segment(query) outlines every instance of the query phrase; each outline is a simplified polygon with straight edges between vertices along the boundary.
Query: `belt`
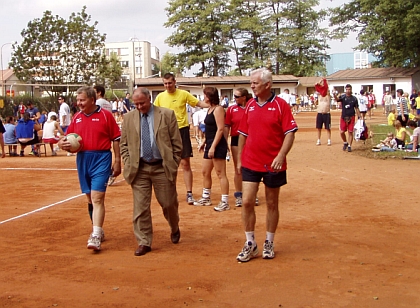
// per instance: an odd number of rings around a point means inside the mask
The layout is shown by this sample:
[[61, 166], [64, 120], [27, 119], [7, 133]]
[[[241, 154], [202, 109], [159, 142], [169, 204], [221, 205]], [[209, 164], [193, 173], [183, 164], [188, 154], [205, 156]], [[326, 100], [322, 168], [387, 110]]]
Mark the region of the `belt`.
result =
[[154, 161], [149, 162], [144, 160], [145, 159], [141, 159], [142, 162], [149, 165], [157, 165], [162, 164], [163, 160], [162, 159]]

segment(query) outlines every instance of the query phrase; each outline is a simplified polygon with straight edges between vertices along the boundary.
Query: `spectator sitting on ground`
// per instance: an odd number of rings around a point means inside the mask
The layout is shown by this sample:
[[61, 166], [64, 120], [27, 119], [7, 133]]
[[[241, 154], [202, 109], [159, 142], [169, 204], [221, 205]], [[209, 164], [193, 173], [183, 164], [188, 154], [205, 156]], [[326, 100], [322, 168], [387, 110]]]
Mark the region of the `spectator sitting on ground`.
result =
[[17, 151], [17, 145], [13, 145], [13, 146], [10, 144], [17, 144], [16, 134], [15, 129], [15, 120], [13, 116], [9, 116], [6, 120], [6, 124], [4, 125], [5, 129], [5, 131], [3, 135], [4, 143], [5, 145], [9, 145], [9, 156], [18, 156]]
[[388, 124], [390, 126], [395, 126], [396, 115], [395, 117], [396, 110], [394, 109], [392, 109], [389, 114], [387, 118]]
[[[22, 119], [19, 120], [16, 129], [16, 136], [21, 146], [20, 156], [24, 156], [24, 150], [27, 145], [33, 145], [39, 143], [38, 132], [41, 128], [41, 127], [37, 122], [30, 119], [30, 114], [27, 112], [25, 112]], [[33, 151], [33, 155], [38, 156], [38, 145], [37, 149]]]
[[395, 151], [397, 148], [397, 143], [394, 137], [394, 134], [392, 133], [388, 133], [386, 138], [384, 140], [380, 140], [380, 143], [376, 145], [373, 149], [373, 151]]
[[403, 125], [401, 123], [399, 120], [396, 120], [395, 123], [396, 133], [396, 137], [395, 139], [399, 148], [404, 148], [405, 146], [405, 141], [407, 134], [406, 128], [401, 126]]
[[409, 128], [413, 130], [413, 132], [411, 138], [410, 137], [411, 141], [410, 144], [408, 144], [406, 148], [409, 150], [413, 150], [418, 152], [419, 147], [420, 133], [420, 128], [415, 121], [410, 120], [408, 123], [407, 122]]

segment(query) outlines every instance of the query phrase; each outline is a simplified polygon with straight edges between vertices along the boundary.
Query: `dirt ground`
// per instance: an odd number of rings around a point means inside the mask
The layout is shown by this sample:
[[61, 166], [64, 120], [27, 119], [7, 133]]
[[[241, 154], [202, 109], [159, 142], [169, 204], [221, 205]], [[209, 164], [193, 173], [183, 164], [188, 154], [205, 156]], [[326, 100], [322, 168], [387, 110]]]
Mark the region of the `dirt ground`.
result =
[[[275, 239], [276, 258], [272, 260], [254, 259], [247, 263], [238, 263], [235, 258], [243, 246], [245, 238], [241, 222], [241, 208], [234, 208], [233, 162], [228, 162], [232, 210], [219, 213], [211, 207], [196, 207], [186, 205], [182, 171], [178, 175], [181, 239], [178, 245], [171, 244], [169, 228], [155, 199], [152, 204], [154, 227], [153, 251], [144, 256], [135, 258], [136, 243], [132, 229], [132, 197], [130, 187], [119, 177], [114, 185], [108, 188], [106, 200], [105, 241], [99, 254], [85, 248], [91, 229], [85, 197], [80, 194], [75, 166], [75, 157], [69, 157], [61, 150], [56, 157], [9, 157], [0, 160], [0, 307], [287, 307], [420, 307], [420, 206], [418, 197], [419, 161], [369, 159], [358, 155], [359, 143], [353, 144], [353, 153], [343, 152], [338, 128], [338, 111], [333, 114], [333, 146], [326, 146], [326, 133], [322, 137], [323, 146], [316, 146], [315, 113], [300, 113], [296, 117], [299, 128], [294, 146], [288, 157], [288, 185], [282, 188], [280, 196], [280, 220]], [[257, 218], [256, 237], [260, 248], [265, 238], [265, 196], [261, 186], [259, 197], [261, 206], [256, 207]], [[194, 173], [194, 195], [199, 198], [201, 191], [201, 155], [196, 152], [192, 162]], [[220, 197], [219, 183], [213, 178], [212, 203], [217, 203]], [[384, 121], [384, 117], [378, 114], [371, 123]]]

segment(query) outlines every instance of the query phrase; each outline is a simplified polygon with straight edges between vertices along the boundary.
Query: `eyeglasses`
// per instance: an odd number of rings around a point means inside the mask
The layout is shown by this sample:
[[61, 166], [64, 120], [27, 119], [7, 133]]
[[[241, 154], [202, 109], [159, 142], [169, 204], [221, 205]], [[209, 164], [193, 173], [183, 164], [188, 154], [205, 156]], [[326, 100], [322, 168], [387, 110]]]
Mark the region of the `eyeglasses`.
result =
[[235, 95], [234, 94], [234, 98], [238, 99], [239, 98], [245, 96], [243, 95], [239, 95], [241, 96]]
[[272, 170], [271, 169], [270, 171], [271, 167], [268, 167], [265, 163], [264, 167], [267, 171], [267, 172], [272, 175], [276, 175], [279, 173], [277, 172], [276, 172]]

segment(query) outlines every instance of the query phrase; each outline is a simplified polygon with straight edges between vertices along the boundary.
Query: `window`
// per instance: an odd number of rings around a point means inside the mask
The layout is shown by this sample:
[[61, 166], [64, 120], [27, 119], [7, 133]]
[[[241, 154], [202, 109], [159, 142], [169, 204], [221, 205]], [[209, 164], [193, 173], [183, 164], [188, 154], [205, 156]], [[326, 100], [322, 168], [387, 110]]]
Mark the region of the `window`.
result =
[[119, 49], [120, 53], [118, 54], [121, 56], [128, 56], [129, 54], [129, 49], [127, 48], [123, 48]]
[[394, 100], [396, 97], [396, 88], [395, 84], [383, 84], [383, 92], [384, 94], [387, 90], [392, 96]]
[[121, 61], [120, 64], [121, 62], [121, 67], [125, 68], [129, 67], [129, 61]]
[[272, 88], [272, 92], [273, 91], [275, 95], [279, 95], [281, 92], [281, 88]]
[[373, 90], [373, 85], [362, 85], [361, 88], [362, 89], [366, 92], [371, 92], [369, 91]]

